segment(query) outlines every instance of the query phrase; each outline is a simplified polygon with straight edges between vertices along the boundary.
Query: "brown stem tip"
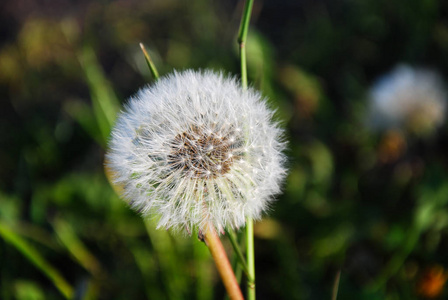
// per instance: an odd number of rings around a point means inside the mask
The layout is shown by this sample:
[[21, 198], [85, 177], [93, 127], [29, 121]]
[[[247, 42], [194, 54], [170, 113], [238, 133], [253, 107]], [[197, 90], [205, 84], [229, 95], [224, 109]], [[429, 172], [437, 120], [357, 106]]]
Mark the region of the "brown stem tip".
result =
[[201, 241], [203, 239], [205, 243], [208, 247], [214, 260], [219, 273], [229, 296], [233, 300], [237, 300], [244, 299], [238, 283], [224, 248], [213, 226], [208, 224], [206, 231], [198, 234]]

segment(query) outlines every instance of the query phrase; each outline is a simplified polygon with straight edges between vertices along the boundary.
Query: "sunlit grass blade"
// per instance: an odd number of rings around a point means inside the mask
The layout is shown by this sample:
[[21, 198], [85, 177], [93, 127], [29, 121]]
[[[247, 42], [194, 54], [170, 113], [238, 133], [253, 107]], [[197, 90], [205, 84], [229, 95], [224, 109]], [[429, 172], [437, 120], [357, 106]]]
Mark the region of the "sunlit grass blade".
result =
[[207, 300], [213, 298], [213, 290], [214, 286], [213, 281], [213, 277], [212, 275], [214, 271], [213, 266], [209, 252], [207, 248], [202, 243], [194, 242], [192, 244], [193, 250], [193, 254], [195, 265], [195, 269], [196, 295], [195, 299], [200, 300]]
[[341, 270], [337, 270], [339, 271], [336, 274], [335, 279], [333, 284], [332, 297], [331, 299], [333, 300], [337, 300], [339, 287], [340, 282]]
[[43, 289], [34, 282], [29, 281], [25, 281], [20, 279], [14, 282], [15, 298], [13, 299], [20, 300], [44, 300], [45, 298], [45, 294]]
[[0, 223], [0, 234], [4, 240], [16, 248], [20, 252], [33, 264], [43, 273], [50, 279], [59, 291], [63, 294], [66, 299], [71, 299], [73, 294], [73, 288], [52, 265], [45, 260], [41, 254], [20, 236], [10, 229], [4, 224]]
[[51, 234], [44, 229], [34, 224], [25, 222], [20, 222], [18, 223], [14, 223], [14, 231], [19, 235], [27, 239], [33, 240], [51, 249], [56, 251], [60, 251], [61, 247], [55, 240]]
[[170, 238], [169, 233], [166, 231], [156, 229], [155, 224], [146, 218], [144, 222], [155, 253], [157, 257], [160, 269], [164, 281], [166, 285], [166, 289], [170, 299], [181, 299], [182, 292], [186, 286], [185, 281], [188, 279], [184, 276], [182, 276], [182, 266], [177, 258], [177, 254], [175, 250], [174, 242]]
[[153, 62], [143, 43], [141, 43], [139, 44], [144, 55], [149, 68], [155, 80], [158, 80], [159, 76], [159, 74], [156, 67]]
[[85, 74], [89, 86], [92, 99], [94, 114], [103, 137], [103, 145], [105, 145], [116, 117], [116, 115], [119, 110], [119, 101], [110, 83], [106, 78], [94, 52], [92, 48], [88, 46], [84, 46], [78, 53], [78, 59]]
[[70, 224], [58, 218], [54, 223], [54, 228], [57, 235], [59, 239], [62, 243], [70, 252], [77, 261], [87, 270], [94, 275], [98, 276], [102, 273], [100, 264], [94, 255], [90, 253], [90, 252], [77, 235], [75, 231], [71, 228]]
[[157, 264], [155, 260], [155, 257], [152, 252], [147, 249], [146, 245], [143, 245], [133, 239], [125, 239], [129, 249], [133, 255], [137, 266], [140, 270], [142, 274], [144, 282], [147, 299], [163, 299], [164, 297], [162, 291], [158, 286], [158, 277], [159, 269], [157, 268]]
[[[98, 142], [103, 146], [105, 146], [110, 133], [111, 128], [115, 121], [116, 115], [119, 110], [120, 104], [112, 85], [106, 77], [92, 47], [88, 45], [81, 47], [77, 45], [77, 41], [80, 35], [80, 29], [76, 22], [70, 19], [65, 19], [61, 24], [61, 29], [67, 40], [75, 49], [77, 59], [83, 72], [90, 90], [93, 109], [93, 113], [89, 112], [79, 103], [72, 104], [66, 107], [68, 111], [86, 130]], [[92, 122], [92, 115], [94, 120], [96, 122]]]

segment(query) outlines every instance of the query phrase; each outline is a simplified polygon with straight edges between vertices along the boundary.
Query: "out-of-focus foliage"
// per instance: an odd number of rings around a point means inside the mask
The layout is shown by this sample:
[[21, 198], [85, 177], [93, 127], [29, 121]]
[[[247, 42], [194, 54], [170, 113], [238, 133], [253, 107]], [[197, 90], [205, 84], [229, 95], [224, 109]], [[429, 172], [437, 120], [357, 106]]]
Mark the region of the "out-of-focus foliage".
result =
[[[118, 198], [106, 179], [103, 167], [104, 148], [117, 111], [127, 98], [152, 80], [138, 42], [144, 42], [162, 76], [174, 69], [197, 68], [214, 68], [238, 75], [239, 70], [236, 37], [243, 3], [235, 1], [48, 1], [4, 0], [0, 5], [0, 91], [2, 98], [0, 106], [0, 299], [222, 299], [224, 291], [205, 246], [193, 237], [171, 236], [167, 231], [157, 230], [151, 220], [143, 221]], [[255, 225], [258, 299], [330, 299], [335, 274], [340, 270], [339, 299], [446, 299], [448, 292], [444, 287], [448, 277], [448, 137], [446, 124], [429, 136], [411, 135], [399, 130], [370, 131], [367, 125], [369, 89], [377, 78], [401, 63], [425, 66], [437, 70], [448, 83], [448, 2], [435, 0], [293, 1], [256, 0], [247, 49], [250, 82], [268, 97], [287, 133], [290, 172], [283, 192], [268, 218]]]

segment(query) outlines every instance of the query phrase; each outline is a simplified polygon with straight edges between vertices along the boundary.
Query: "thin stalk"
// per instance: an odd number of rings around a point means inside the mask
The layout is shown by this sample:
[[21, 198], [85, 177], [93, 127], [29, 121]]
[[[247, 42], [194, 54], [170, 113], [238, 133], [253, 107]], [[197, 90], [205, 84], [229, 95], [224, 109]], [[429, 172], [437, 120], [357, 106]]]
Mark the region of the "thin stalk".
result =
[[248, 30], [253, 4], [253, 0], [246, 0], [245, 4], [244, 11], [239, 30], [238, 40], [240, 51], [241, 74], [241, 78], [243, 89], [247, 88], [247, 75], [246, 52], [246, 43]]
[[[253, 4], [253, 0], [246, 0], [239, 30], [238, 39], [240, 53], [241, 75], [241, 80], [243, 89], [247, 89], [248, 84], [247, 81], [247, 73], [246, 50], [246, 46], [247, 36]], [[248, 300], [255, 300], [256, 296], [255, 285], [255, 261], [254, 248], [253, 225], [253, 221], [251, 218], [247, 218], [246, 227], [246, 250], [248, 269], [247, 292], [247, 296]]]
[[243, 271], [241, 266], [242, 265], [238, 263], [238, 260], [235, 256], [232, 265], [238, 284], [240, 284]]
[[244, 299], [236, 278], [231, 266], [224, 248], [219, 237], [216, 232], [212, 225], [209, 225], [203, 234], [203, 239], [206, 245], [208, 246], [224, 285], [231, 300], [242, 300]]
[[[238, 284], [240, 284], [243, 271], [240, 263], [240, 259], [234, 254], [232, 258], [232, 268], [234, 271], [235, 276], [237, 280]], [[224, 298], [224, 300], [228, 300], [230, 299], [228, 295], [226, 294]]]
[[241, 80], [243, 88], [246, 89], [247, 87], [247, 71], [246, 56], [246, 52], [244, 48], [245, 48], [245, 44], [244, 43], [240, 43], [240, 52], [241, 70]]
[[144, 47], [143, 43], [141, 43], [139, 44], [144, 55], [149, 68], [154, 79], [157, 80], [159, 79], [159, 74], [149, 54], [146, 50], [145, 45]]
[[333, 286], [332, 295], [332, 300], [337, 300], [339, 285], [340, 282], [341, 270], [338, 270], [338, 272], [336, 274]]
[[255, 265], [254, 244], [253, 225], [253, 221], [251, 218], [247, 218], [246, 225], [246, 252], [248, 268], [249, 274], [247, 284], [247, 300], [255, 300], [256, 296], [255, 283]]
[[228, 236], [236, 255], [236, 257], [238, 260], [238, 261], [242, 267], [242, 269], [248, 278], [250, 277], [249, 272], [249, 270], [247, 264], [236, 237], [235, 232], [231, 229], [226, 229]]

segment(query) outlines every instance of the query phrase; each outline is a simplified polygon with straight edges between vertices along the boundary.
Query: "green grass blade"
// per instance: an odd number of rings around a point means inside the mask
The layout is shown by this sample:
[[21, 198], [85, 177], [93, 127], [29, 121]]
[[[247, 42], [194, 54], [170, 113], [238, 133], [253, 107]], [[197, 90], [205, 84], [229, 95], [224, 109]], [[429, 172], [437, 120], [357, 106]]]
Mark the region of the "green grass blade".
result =
[[337, 270], [339, 271], [336, 274], [335, 279], [333, 284], [332, 297], [331, 299], [333, 300], [337, 300], [339, 287], [340, 282], [341, 270]]
[[155, 257], [152, 252], [147, 249], [146, 245], [141, 244], [133, 239], [125, 239], [129, 249], [133, 255], [137, 266], [140, 270], [142, 274], [144, 282], [146, 293], [147, 299], [163, 299], [164, 295], [161, 290], [158, 286], [158, 275], [159, 271]]
[[149, 68], [155, 80], [158, 80], [159, 78], [159, 74], [156, 67], [153, 62], [143, 43], [140, 43], [140, 46], [142, 51], [144, 55]]
[[238, 242], [237, 239], [235, 232], [230, 228], [229, 227], [226, 231], [231, 242], [232, 246], [234, 250], [239, 263], [241, 264], [242, 269], [250, 281], [249, 270], [247, 264]]
[[64, 109], [72, 118], [78, 122], [81, 126], [98, 144], [103, 145], [105, 141], [103, 135], [98, 126], [98, 123], [93, 112], [91, 107], [87, 103], [80, 101], [75, 100], [67, 102], [64, 106]]
[[174, 242], [170, 237], [168, 231], [156, 229], [155, 223], [152, 220], [144, 219], [145, 226], [156, 256], [157, 256], [158, 261], [162, 277], [166, 285], [166, 290], [169, 296], [169, 299], [180, 299], [183, 292], [188, 285], [187, 282], [188, 278], [182, 275], [183, 272], [181, 262], [176, 252], [176, 248]]
[[119, 110], [120, 105], [117, 97], [110, 83], [106, 78], [94, 52], [92, 48], [88, 46], [84, 46], [78, 53], [78, 59], [85, 74], [90, 90], [94, 114], [103, 138], [104, 145], [105, 145], [116, 117], [116, 115]]
[[53, 283], [59, 291], [63, 294], [66, 299], [71, 299], [73, 294], [73, 289], [70, 285], [54, 267], [50, 264], [41, 256], [39, 252], [26, 242], [22, 237], [18, 235], [13, 231], [9, 229], [6, 225], [0, 223], [0, 234], [4, 240], [16, 248], [20, 252], [33, 264], [47, 276]]
[[57, 235], [59, 239], [62, 243], [70, 252], [77, 261], [87, 270], [94, 275], [98, 276], [102, 273], [100, 264], [94, 255], [90, 253], [90, 252], [77, 235], [75, 231], [71, 228], [70, 224], [58, 218], [54, 223], [54, 228]]
[[213, 279], [214, 267], [208, 247], [204, 247], [205, 244], [194, 241], [192, 244], [193, 250], [193, 254], [195, 265], [195, 278], [196, 294], [194, 299], [200, 300], [204, 300], [213, 299], [214, 291], [214, 277]]

